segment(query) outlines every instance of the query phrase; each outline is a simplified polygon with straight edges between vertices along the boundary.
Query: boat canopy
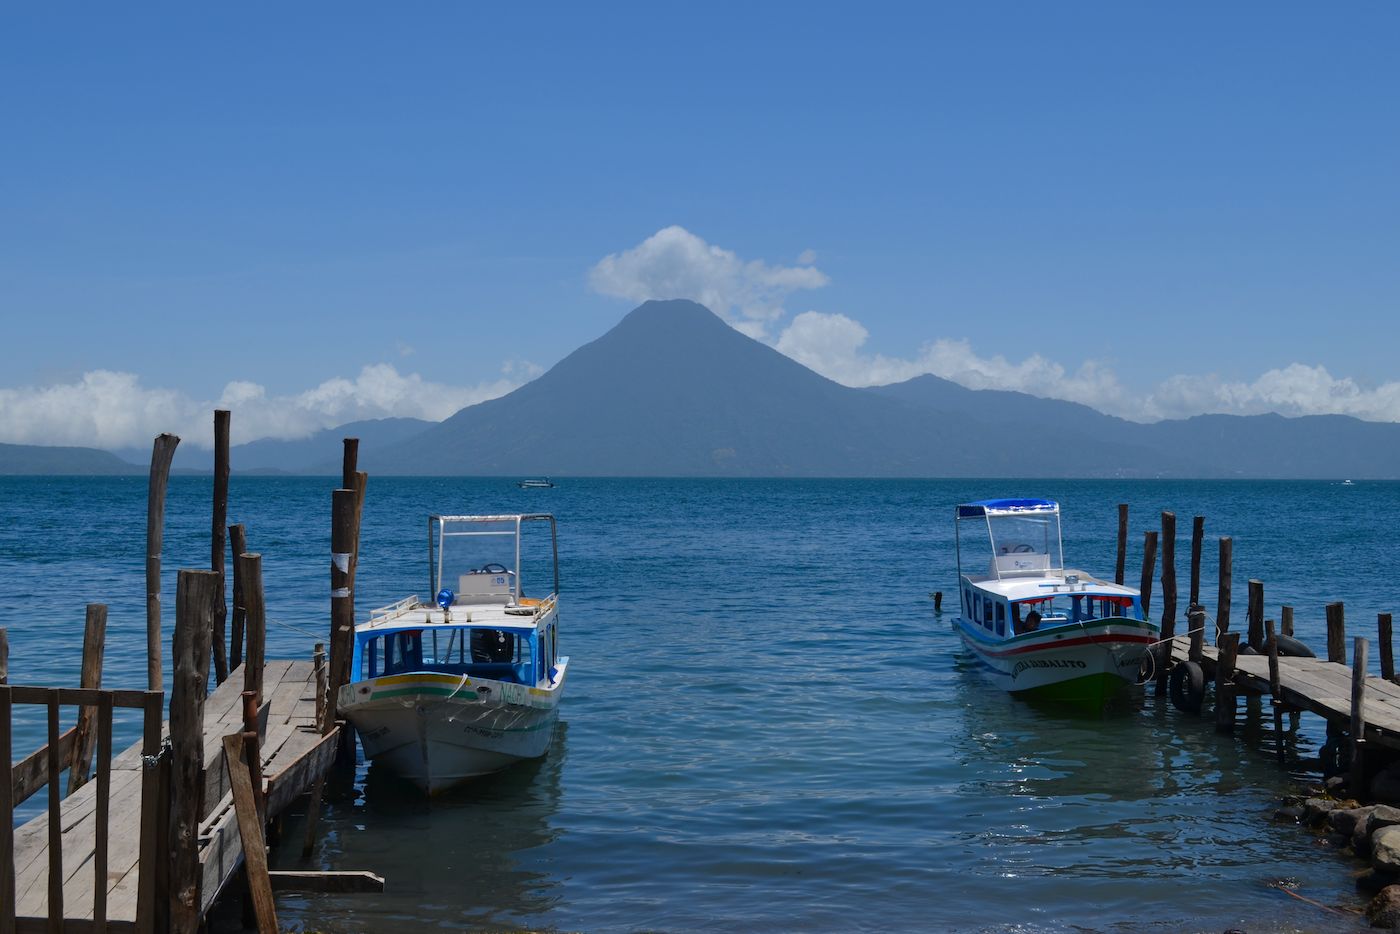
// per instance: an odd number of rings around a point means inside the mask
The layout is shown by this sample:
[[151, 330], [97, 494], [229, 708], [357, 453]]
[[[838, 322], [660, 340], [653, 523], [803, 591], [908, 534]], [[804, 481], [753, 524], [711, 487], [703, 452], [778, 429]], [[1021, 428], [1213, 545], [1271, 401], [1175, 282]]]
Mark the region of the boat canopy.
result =
[[[430, 592], [456, 605], [487, 604], [520, 604], [527, 596], [527, 584], [535, 603], [559, 592], [557, 541], [554, 516], [547, 514], [515, 514], [484, 516], [429, 516]], [[550, 538], [546, 541], [542, 535], [522, 535], [522, 526], [533, 521], [548, 521]]]
[[[1042, 499], [994, 499], [959, 505], [956, 512], [957, 548], [959, 574], [987, 578], [1062, 576], [1064, 572], [1058, 503]], [[969, 562], [964, 565], [965, 552]]]
[[979, 501], [958, 506], [958, 519], [1000, 515], [1016, 515], [1032, 513], [1058, 512], [1058, 504], [1052, 501], [1041, 499], [1021, 499], [999, 499]]

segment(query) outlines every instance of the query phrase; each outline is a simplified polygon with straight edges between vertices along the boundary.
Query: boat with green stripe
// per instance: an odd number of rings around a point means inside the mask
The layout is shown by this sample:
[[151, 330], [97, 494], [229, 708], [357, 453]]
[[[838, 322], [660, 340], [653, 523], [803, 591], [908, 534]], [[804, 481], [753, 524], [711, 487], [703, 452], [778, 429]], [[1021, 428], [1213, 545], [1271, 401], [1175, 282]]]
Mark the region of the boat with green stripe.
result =
[[1126, 685], [1134, 681], [1149, 649], [1159, 638], [1159, 626], [1143, 616], [1139, 591], [1064, 567], [1058, 503], [1040, 499], [998, 499], [958, 505], [955, 520], [961, 613], [952, 622], [980, 670], [997, 686], [1014, 694], [1099, 710]]
[[[352, 668], [355, 680], [341, 688], [337, 710], [357, 729], [366, 757], [381, 762], [432, 796], [473, 777], [498, 771], [518, 761], [548, 753], [570, 659], [558, 654], [558, 573], [556, 529], [553, 516], [545, 514], [429, 517], [429, 562], [436, 601], [424, 604], [416, 595], [370, 614], [370, 620], [356, 627]], [[549, 535], [522, 536], [522, 530], [547, 521]], [[526, 597], [527, 582], [545, 597]]]

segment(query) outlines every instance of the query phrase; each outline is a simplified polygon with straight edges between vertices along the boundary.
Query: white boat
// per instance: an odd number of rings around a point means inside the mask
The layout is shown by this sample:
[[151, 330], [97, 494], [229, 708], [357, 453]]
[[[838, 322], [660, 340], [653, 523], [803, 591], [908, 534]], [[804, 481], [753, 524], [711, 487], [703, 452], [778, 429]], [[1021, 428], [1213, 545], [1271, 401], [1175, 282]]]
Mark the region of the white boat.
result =
[[[554, 516], [538, 515], [430, 516], [429, 561], [435, 602], [424, 604], [415, 596], [371, 613], [369, 621], [356, 626], [352, 663], [352, 682], [340, 688], [338, 712], [356, 728], [366, 757], [380, 761], [433, 796], [469, 778], [498, 771], [516, 762], [548, 753], [570, 659], [558, 655], [558, 563]], [[540, 598], [526, 598], [522, 580], [552, 589]], [[533, 522], [548, 522], [549, 535], [521, 536]], [[522, 539], [527, 557], [522, 571]]]
[[543, 478], [518, 480], [517, 483], [520, 488], [553, 488], [556, 486], [547, 477]]
[[1098, 710], [1125, 685], [1134, 681], [1150, 646], [1158, 640], [1159, 626], [1143, 618], [1139, 591], [1064, 568], [1058, 503], [1039, 499], [998, 499], [958, 505], [955, 519], [961, 612], [951, 623], [979, 666], [995, 685], [1013, 693], [1069, 703]]

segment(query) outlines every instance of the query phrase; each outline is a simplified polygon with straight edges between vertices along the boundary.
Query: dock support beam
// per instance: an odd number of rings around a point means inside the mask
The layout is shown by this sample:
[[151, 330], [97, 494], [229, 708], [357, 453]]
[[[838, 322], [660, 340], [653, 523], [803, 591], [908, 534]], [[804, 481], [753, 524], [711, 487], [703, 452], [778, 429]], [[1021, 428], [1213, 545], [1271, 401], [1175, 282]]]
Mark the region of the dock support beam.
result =
[[1364, 736], [1365, 718], [1365, 699], [1368, 656], [1368, 640], [1357, 636], [1354, 640], [1353, 657], [1351, 711], [1351, 762], [1349, 792], [1352, 798], [1365, 801], [1367, 790], [1364, 786], [1366, 741]]

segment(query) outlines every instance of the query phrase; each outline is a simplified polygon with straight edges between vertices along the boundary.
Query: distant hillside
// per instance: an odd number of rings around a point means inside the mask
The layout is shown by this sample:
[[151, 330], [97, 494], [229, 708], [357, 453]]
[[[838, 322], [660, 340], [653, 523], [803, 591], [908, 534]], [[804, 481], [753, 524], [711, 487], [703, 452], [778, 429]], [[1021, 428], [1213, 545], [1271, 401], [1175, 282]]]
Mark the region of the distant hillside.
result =
[[949, 414], [835, 383], [735, 330], [700, 304], [679, 300], [643, 303], [603, 337], [575, 351], [541, 377], [503, 397], [469, 407], [413, 439], [361, 456], [363, 468], [378, 474], [612, 476], [856, 476], [889, 477], [1181, 475], [1199, 469], [1187, 461], [1124, 445], [1095, 443], [1086, 435], [1068, 435], [1047, 444], [1026, 444], [1033, 427], [1018, 435], [992, 429], [963, 414]]
[[1183, 458], [1198, 463], [1201, 476], [1214, 476], [1285, 479], [1394, 479], [1400, 476], [1400, 424], [1362, 421], [1348, 416], [1309, 416], [1290, 418], [1275, 414], [1251, 416], [1208, 415], [1144, 425], [1104, 414], [1080, 404], [1031, 396], [1020, 392], [969, 389], [932, 375], [923, 375], [901, 383], [869, 388], [868, 392], [911, 402], [942, 412], [964, 414], [988, 425], [1034, 422], [1051, 431], [1075, 431], [1102, 441], [1149, 448], [1174, 459]]
[[144, 473], [144, 469], [126, 462], [111, 452], [90, 448], [0, 444], [0, 475], [119, 475]]
[[[290, 473], [331, 475], [340, 473], [344, 437], [359, 437], [361, 453], [399, 442], [422, 432], [436, 423], [412, 418], [387, 418], [358, 421], [319, 431], [305, 439], [290, 441], [265, 439], [230, 447], [230, 466], [233, 471], [241, 473]], [[173, 472], [213, 472], [213, 452], [182, 441], [171, 464]], [[118, 452], [128, 460], [141, 465], [141, 470], [148, 469], [151, 451], [128, 448]]]

